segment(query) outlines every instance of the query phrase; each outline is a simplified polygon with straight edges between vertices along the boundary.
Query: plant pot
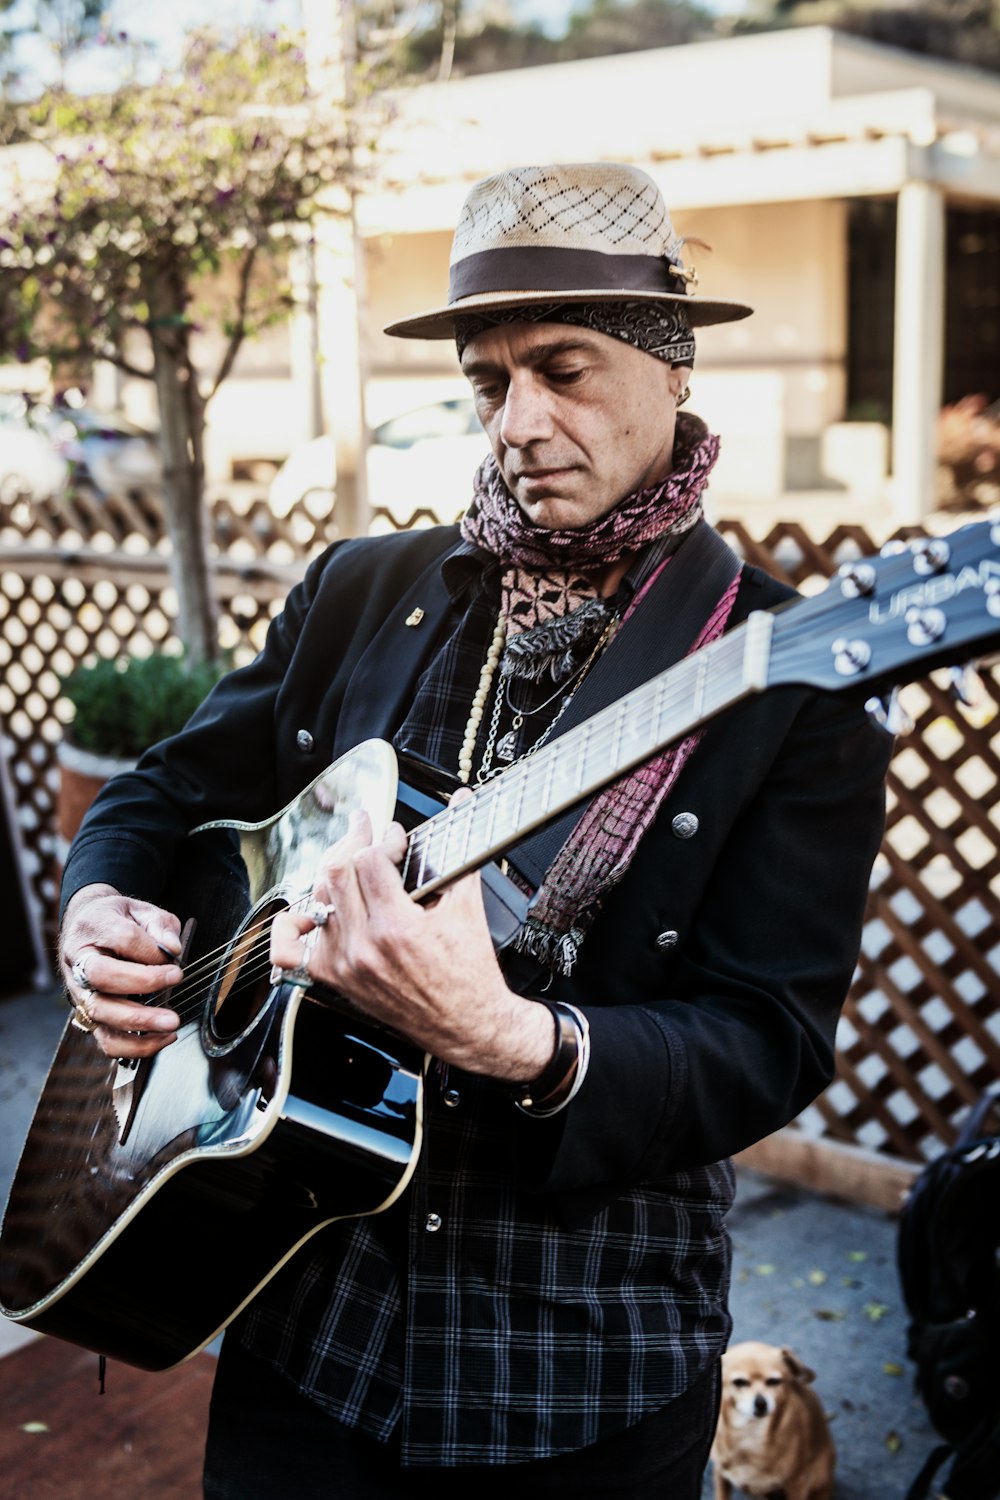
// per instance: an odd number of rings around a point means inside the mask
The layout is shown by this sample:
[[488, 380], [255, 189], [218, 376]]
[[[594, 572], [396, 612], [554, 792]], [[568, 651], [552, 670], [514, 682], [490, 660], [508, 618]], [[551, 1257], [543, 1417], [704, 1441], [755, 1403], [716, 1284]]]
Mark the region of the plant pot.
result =
[[69, 846], [94, 798], [109, 779], [120, 771], [132, 769], [136, 763], [135, 759], [126, 760], [82, 750], [69, 741], [63, 740], [58, 748], [59, 783], [56, 810], [56, 856], [61, 871]]

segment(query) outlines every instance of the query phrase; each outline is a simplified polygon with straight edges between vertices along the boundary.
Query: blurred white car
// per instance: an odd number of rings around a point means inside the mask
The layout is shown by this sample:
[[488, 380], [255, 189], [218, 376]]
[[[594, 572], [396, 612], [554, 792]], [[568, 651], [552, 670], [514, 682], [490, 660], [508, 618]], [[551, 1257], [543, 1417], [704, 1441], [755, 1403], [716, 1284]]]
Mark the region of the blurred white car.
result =
[[20, 395], [0, 395], [0, 499], [11, 501], [21, 495], [35, 500], [62, 494], [64, 490], [90, 487], [100, 496], [127, 494], [158, 488], [162, 477], [162, 465], [155, 436], [123, 420], [82, 406], [52, 405]]
[[126, 495], [139, 491], [159, 489], [162, 478], [162, 462], [155, 436], [121, 418], [84, 407], [55, 406], [50, 408], [34, 408], [33, 425], [45, 432], [56, 450], [69, 464], [71, 486], [89, 485], [101, 495]]
[[28, 420], [30, 405], [24, 396], [0, 393], [0, 501], [11, 504], [21, 498], [39, 501], [60, 495], [66, 486], [69, 475], [69, 466], [65, 458], [56, 451], [47, 435], [37, 430]]
[[[368, 497], [373, 510], [386, 510], [394, 520], [405, 524], [416, 510], [425, 508], [444, 521], [454, 519], [470, 502], [474, 473], [490, 448], [469, 396], [427, 404], [393, 417], [372, 430], [368, 456]], [[275, 476], [269, 491], [269, 506], [276, 516], [286, 516], [294, 506], [311, 494], [330, 501], [336, 490], [336, 466], [334, 437], [328, 434], [309, 441], [294, 451]]]

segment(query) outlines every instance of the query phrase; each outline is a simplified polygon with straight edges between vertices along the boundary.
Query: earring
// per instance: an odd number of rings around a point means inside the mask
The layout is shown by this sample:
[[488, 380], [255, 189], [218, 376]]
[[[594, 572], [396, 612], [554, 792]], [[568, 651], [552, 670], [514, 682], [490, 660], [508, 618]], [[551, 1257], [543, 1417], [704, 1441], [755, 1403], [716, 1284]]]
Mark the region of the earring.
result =
[[686, 385], [683, 391], [676, 397], [676, 406], [679, 407], [685, 403], [689, 398], [691, 394], [690, 386]]

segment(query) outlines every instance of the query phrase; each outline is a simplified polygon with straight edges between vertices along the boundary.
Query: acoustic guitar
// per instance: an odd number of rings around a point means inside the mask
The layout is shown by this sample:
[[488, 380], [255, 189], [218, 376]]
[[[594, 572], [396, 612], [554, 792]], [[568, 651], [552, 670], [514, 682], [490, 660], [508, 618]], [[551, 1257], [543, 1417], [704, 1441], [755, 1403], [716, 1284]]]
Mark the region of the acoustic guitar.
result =
[[[890, 546], [885, 555], [846, 564], [821, 594], [760, 613], [497, 776], [469, 799], [439, 811], [399, 784], [394, 751], [380, 740], [363, 743], [325, 771], [288, 806], [264, 823], [211, 823], [194, 830], [162, 904], [188, 918], [191, 937], [182, 984], [159, 998], [183, 1018], [176, 1044], [139, 1063], [108, 1060], [87, 1036], [67, 1024], [42, 1093], [14, 1181], [0, 1236], [0, 1312], [17, 1322], [146, 1369], [163, 1369], [203, 1349], [308, 1238], [338, 1218], [383, 1211], [405, 1190], [421, 1150], [423, 1054], [406, 1039], [367, 1022], [328, 989], [271, 982], [269, 928], [277, 912], [308, 900], [322, 852], [344, 832], [350, 811], [362, 807], [378, 832], [399, 812], [409, 829], [402, 879], [416, 900], [471, 869], [482, 869], [498, 947], [515, 932], [526, 911], [491, 861], [535, 829], [748, 696], [786, 683], [861, 694], [884, 719], [879, 693], [941, 666], [980, 657], [1000, 645], [1000, 525], [982, 521], [943, 537]], [[149, 1294], [150, 1267], [169, 1291]]]

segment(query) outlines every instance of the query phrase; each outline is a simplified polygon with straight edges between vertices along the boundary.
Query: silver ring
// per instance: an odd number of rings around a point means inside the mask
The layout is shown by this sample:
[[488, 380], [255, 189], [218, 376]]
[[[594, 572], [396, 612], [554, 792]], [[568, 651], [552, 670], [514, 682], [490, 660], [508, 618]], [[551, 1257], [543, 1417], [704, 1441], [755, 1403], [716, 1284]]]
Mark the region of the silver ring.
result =
[[308, 965], [320, 936], [320, 928], [316, 926], [301, 935], [302, 957], [299, 964], [291, 968], [283, 968], [279, 965], [273, 965], [269, 979], [272, 984], [284, 983], [306, 988], [314, 982], [314, 978], [309, 971]]
[[335, 911], [334, 903], [323, 903], [319, 901], [313, 901], [307, 909], [306, 915], [313, 924], [313, 929], [323, 928]]
[[84, 994], [94, 994], [94, 986], [89, 980], [86, 973], [85, 960], [81, 957], [75, 960], [71, 968], [71, 976], [74, 983]]

